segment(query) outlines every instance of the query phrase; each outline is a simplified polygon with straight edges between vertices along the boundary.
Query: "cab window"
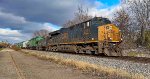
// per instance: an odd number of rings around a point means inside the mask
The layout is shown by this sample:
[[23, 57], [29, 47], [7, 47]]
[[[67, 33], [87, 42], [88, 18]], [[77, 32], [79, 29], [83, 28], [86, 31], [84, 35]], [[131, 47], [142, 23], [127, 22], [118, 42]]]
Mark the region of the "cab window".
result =
[[91, 26], [90, 25], [90, 22], [87, 22], [87, 27]]

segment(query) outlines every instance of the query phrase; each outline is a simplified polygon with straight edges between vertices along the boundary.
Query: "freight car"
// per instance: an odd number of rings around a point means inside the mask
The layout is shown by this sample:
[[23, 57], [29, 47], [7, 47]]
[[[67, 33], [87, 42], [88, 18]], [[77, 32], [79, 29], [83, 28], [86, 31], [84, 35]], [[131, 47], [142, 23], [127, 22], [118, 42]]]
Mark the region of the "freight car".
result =
[[40, 36], [37, 36], [37, 37], [30, 39], [27, 43], [27, 48], [30, 49], [35, 49], [33, 50], [37, 49], [39, 41], [43, 40], [44, 38]]
[[47, 44], [45, 48], [49, 51], [64, 52], [84, 53], [95, 54], [104, 54], [108, 56], [122, 56], [121, 51], [120, 47], [119, 49], [119, 45], [121, 42], [121, 35], [120, 31], [117, 26], [116, 27], [113, 23], [112, 25], [109, 19], [100, 17], [96, 17], [87, 21], [71, 26], [68, 28], [62, 28], [59, 30], [49, 33], [48, 40], [45, 40], [46, 45]]
[[23, 48], [23, 42], [19, 42], [21, 43], [16, 43], [15, 45], [20, 48]]
[[20, 47], [25, 49], [26, 47], [27, 49], [27, 45], [28, 41], [23, 41], [22, 43], [21, 41]]
[[15, 45], [20, 48], [26, 48], [27, 46], [27, 42], [29, 41], [22, 41], [24, 42], [16, 43]]
[[48, 45], [49, 36], [48, 38], [48, 36], [44, 38], [38, 42], [37, 50], [46, 50], [46, 49]]

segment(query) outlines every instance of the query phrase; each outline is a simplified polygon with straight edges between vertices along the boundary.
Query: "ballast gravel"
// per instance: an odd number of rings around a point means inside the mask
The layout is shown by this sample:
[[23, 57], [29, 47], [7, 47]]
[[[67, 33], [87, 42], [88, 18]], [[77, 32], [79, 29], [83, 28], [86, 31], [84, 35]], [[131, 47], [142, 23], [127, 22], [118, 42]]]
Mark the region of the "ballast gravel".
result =
[[88, 56], [80, 55], [70, 54], [64, 53], [48, 52], [42, 51], [28, 50], [24, 50], [22, 51], [31, 52], [36, 52], [38, 53], [51, 55], [62, 57], [68, 59], [72, 59], [78, 61], [88, 62], [89, 63], [103, 66], [110, 67], [118, 69], [121, 69], [126, 71], [130, 73], [136, 73], [144, 75], [144, 76], [149, 78], [150, 79], [150, 63], [144, 63], [129, 61], [119, 60], [108, 58], [100, 57]]

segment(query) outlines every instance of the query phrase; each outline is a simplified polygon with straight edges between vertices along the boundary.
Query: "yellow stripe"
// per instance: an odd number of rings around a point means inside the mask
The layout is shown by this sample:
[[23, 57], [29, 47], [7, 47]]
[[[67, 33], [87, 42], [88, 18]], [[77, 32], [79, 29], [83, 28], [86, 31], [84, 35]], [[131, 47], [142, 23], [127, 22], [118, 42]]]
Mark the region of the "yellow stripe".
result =
[[[98, 44], [98, 41], [87, 41], [85, 42], [73, 42], [63, 43], [59, 43], [60, 46], [62, 44], [79, 44], [92, 43], [96, 43], [97, 42]], [[121, 42], [119, 41], [108, 41], [111, 42]], [[58, 44], [49, 44], [52, 45], [58, 45]], [[100, 42], [100, 41], [99, 40], [99, 42]]]
[[[58, 43], [61, 44], [79, 44], [90, 43], [94, 43], [99, 41], [87, 41], [85, 42], [74, 42], [62, 43]], [[55, 44], [50, 44], [53, 45], [57, 45]]]

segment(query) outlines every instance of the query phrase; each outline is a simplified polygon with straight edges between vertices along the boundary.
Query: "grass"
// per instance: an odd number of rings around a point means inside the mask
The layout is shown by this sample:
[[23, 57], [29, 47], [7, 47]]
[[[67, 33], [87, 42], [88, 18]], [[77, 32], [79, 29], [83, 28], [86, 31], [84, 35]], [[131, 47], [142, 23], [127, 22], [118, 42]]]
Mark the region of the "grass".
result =
[[141, 53], [137, 52], [131, 51], [133, 52], [129, 52], [127, 55], [127, 56], [136, 57], [149, 57], [149, 55], [145, 53], [141, 52], [139, 52]]
[[146, 31], [145, 34], [145, 43], [148, 49], [150, 49], [150, 30], [148, 31]]
[[21, 48], [14, 45], [10, 48], [16, 51], [20, 51], [21, 49]]
[[130, 52], [129, 51], [128, 56], [137, 56], [139, 54], [136, 52]]
[[40, 59], [53, 61], [54, 62], [56, 63], [65, 65], [74, 67], [81, 70], [89, 72], [96, 73], [94, 74], [104, 78], [105, 77], [108, 79], [145, 79], [145, 77], [143, 75], [139, 74], [132, 74], [127, 72], [123, 70], [111, 68], [110, 67], [106, 67], [99, 65], [97, 65], [81, 61], [77, 61], [70, 59], [66, 59], [61, 57], [48, 55], [43, 55], [36, 52], [27, 52], [21, 51], [27, 55], [35, 56], [36, 57]]
[[0, 51], [4, 49], [2, 48], [0, 48]]

